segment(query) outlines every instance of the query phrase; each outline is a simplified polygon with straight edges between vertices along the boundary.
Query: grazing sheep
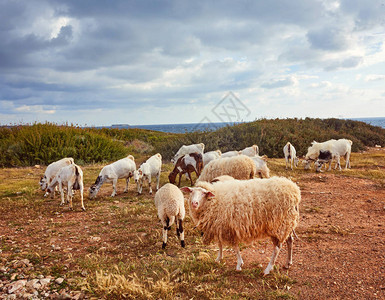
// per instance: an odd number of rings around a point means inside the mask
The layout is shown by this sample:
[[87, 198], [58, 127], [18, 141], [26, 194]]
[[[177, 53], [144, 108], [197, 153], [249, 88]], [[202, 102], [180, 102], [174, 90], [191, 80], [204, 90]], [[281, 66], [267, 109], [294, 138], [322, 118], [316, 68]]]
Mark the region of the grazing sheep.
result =
[[229, 175], [237, 179], [249, 179], [253, 178], [256, 173], [256, 167], [254, 161], [250, 157], [243, 155], [237, 156], [218, 159], [210, 162], [208, 165], [203, 168], [202, 172], [197, 181], [205, 181], [209, 182], [216, 177], [223, 175]]
[[59, 171], [55, 177], [51, 182], [47, 188], [47, 192], [51, 193], [58, 184], [61, 195], [61, 201], [60, 205], [64, 205], [64, 192], [63, 185], [67, 186], [67, 201], [69, 205], [70, 210], [73, 210], [72, 200], [73, 194], [73, 190], [80, 190], [81, 204], [82, 210], [85, 211], [83, 200], [83, 191], [84, 187], [83, 182], [83, 173], [81, 169], [78, 165], [74, 164], [69, 165], [64, 167]]
[[199, 153], [190, 153], [190, 154], [183, 155], [185, 156], [179, 158], [172, 172], [168, 176], [170, 183], [175, 184], [176, 180], [176, 177], [179, 173], [179, 179], [178, 188], [180, 185], [182, 174], [188, 173], [187, 174], [187, 175], [191, 182], [191, 185], [193, 185], [191, 173], [195, 172], [198, 178], [202, 170], [203, 166], [203, 162], [202, 155]]
[[255, 174], [260, 176], [260, 178], [269, 178], [270, 176], [270, 171], [268, 167], [267, 166], [267, 156], [265, 155], [261, 156], [255, 156], [250, 158], [254, 161], [256, 167], [256, 171]]
[[213, 241], [218, 244], [219, 250], [217, 261], [222, 260], [222, 247], [226, 245], [230, 246], [236, 251], [237, 259], [236, 270], [240, 270], [243, 263], [239, 248], [239, 243], [248, 244], [258, 240], [270, 237], [274, 245], [274, 250], [270, 262], [264, 271], [264, 275], [269, 274], [274, 265], [282, 244], [286, 241], [288, 248], [288, 255], [285, 267], [288, 268], [292, 263], [292, 249], [293, 239], [292, 234], [299, 221], [299, 204], [301, 197], [299, 187], [287, 178], [279, 177], [273, 177], [268, 179], [232, 180], [211, 184], [207, 182], [200, 182], [193, 188], [185, 187], [181, 188], [182, 191], [191, 193], [189, 203], [191, 216], [198, 229], [203, 232], [203, 241], [206, 245]]
[[220, 176], [219, 176], [211, 180], [210, 183], [222, 182], [232, 180], [237, 180], [235, 179], [231, 176], [227, 175], [222, 175]]
[[203, 155], [205, 145], [203, 143], [199, 143], [199, 144], [186, 145], [182, 145], [180, 148], [171, 160], [171, 162], [175, 165], [178, 159], [186, 154], [193, 153], [199, 153]]
[[167, 183], [163, 186], [156, 192], [154, 201], [158, 212], [158, 216], [162, 223], [163, 227], [163, 241], [162, 248], [164, 249], [167, 244], [167, 231], [171, 230], [171, 226], [175, 221], [177, 235], [181, 242], [181, 246], [185, 247], [183, 226], [182, 224], [185, 216], [184, 197], [182, 193], [174, 184]]
[[289, 142], [286, 142], [288, 143], [284, 146], [283, 151], [285, 159], [286, 165], [286, 170], [288, 167], [288, 163], [292, 170], [293, 170], [293, 164], [295, 168], [296, 166], [297, 168], [299, 160], [296, 155], [296, 151], [293, 145]]
[[143, 183], [146, 179], [148, 181], [149, 187], [149, 193], [152, 194], [151, 179], [152, 176], [156, 176], [157, 180], [156, 190], [160, 189], [159, 188], [159, 184], [161, 171], [162, 162], [162, 158], [161, 154], [157, 153], [158, 154], [153, 155], [134, 172], [134, 179], [137, 184], [138, 195], [142, 193]]
[[130, 179], [133, 175], [136, 168], [134, 157], [130, 155], [126, 157], [104, 167], [99, 174], [95, 182], [89, 189], [89, 198], [91, 199], [95, 198], [98, 192], [102, 185], [106, 182], [112, 182], [113, 187], [113, 191], [111, 197], [115, 196], [117, 192], [116, 186], [117, 186], [118, 179], [125, 178], [126, 180], [126, 186], [124, 192], [128, 192], [128, 184]]
[[220, 158], [222, 153], [221, 152], [220, 150], [216, 150], [214, 151], [210, 151], [203, 154], [203, 166], [205, 166], [211, 161]]
[[[64, 167], [71, 164], [74, 164], [74, 159], [70, 157], [71, 158], [64, 158], [48, 165], [46, 169], [43, 177], [41, 177], [39, 184], [42, 190], [45, 191], [49, 185], [55, 177], [58, 172]], [[55, 191], [53, 189], [51, 193], [51, 198], [54, 198]], [[46, 192], [44, 196], [48, 196], [49, 192]]]

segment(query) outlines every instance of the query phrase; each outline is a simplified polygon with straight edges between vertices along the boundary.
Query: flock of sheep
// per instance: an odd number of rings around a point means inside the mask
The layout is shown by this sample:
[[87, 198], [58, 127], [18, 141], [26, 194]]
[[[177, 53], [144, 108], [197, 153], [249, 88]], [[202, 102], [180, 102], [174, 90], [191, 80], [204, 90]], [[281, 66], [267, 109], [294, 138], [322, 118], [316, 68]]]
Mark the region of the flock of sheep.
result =
[[[148, 182], [150, 195], [152, 193], [151, 178], [156, 177], [155, 205], [163, 227], [163, 249], [167, 244], [167, 233], [175, 222], [182, 248], [185, 246], [183, 224], [185, 214], [184, 197], [182, 192], [189, 194], [189, 211], [196, 228], [202, 232], [203, 243], [217, 242], [219, 250], [217, 261], [221, 261], [223, 246], [230, 246], [235, 250], [237, 257], [237, 270], [241, 270], [243, 262], [239, 247], [240, 243], [249, 244], [259, 239], [270, 238], [274, 246], [273, 254], [269, 263], [264, 271], [264, 275], [269, 274], [274, 265], [282, 245], [285, 241], [288, 247], [287, 268], [292, 264], [293, 235], [299, 220], [299, 206], [301, 195], [299, 187], [289, 179], [282, 177], [270, 177], [265, 156], [259, 156], [258, 146], [254, 145], [241, 150], [222, 153], [218, 150], [204, 153], [204, 144], [200, 143], [181, 147], [171, 161], [175, 167], [169, 175], [169, 181], [159, 189], [159, 185], [162, 163], [162, 157], [159, 153], [152, 156], [137, 169], [132, 154], [104, 167], [100, 172], [95, 182], [89, 189], [89, 198], [94, 199], [104, 182], [112, 182], [113, 188], [112, 197], [116, 196], [116, 187], [118, 179], [122, 178], [126, 179], [125, 193], [128, 189], [129, 178], [133, 177], [137, 185], [137, 193], [142, 194], [144, 181]], [[80, 167], [75, 164], [73, 158], [64, 158], [49, 165], [40, 181], [41, 189], [53, 197], [57, 185], [61, 195], [61, 205], [64, 205], [64, 187], [67, 187], [67, 200], [71, 210], [73, 190], [80, 190], [81, 206], [85, 210], [83, 202], [83, 173]], [[308, 168], [313, 161], [318, 172], [326, 162], [331, 168], [331, 162], [334, 158], [340, 169], [340, 157], [345, 156], [346, 168], [350, 166], [349, 160], [352, 142], [344, 138], [321, 143], [313, 142], [304, 160], [305, 168]], [[283, 150], [287, 168], [289, 163], [291, 169], [299, 163], [294, 146], [287, 142]], [[190, 179], [192, 187], [183, 187], [179, 189], [180, 179], [184, 173]], [[194, 186], [191, 175], [194, 171], [198, 177]], [[179, 187], [174, 184], [179, 174]]]

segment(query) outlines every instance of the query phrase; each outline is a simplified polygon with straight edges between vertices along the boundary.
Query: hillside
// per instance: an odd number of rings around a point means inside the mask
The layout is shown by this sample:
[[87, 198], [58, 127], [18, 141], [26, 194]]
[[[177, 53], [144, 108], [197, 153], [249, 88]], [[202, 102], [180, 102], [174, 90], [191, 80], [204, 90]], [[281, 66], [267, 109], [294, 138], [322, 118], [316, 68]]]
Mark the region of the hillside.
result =
[[376, 145], [385, 145], [385, 129], [357, 121], [336, 119], [262, 119], [247, 123], [224, 127], [212, 132], [197, 132], [181, 134], [173, 134], [141, 129], [91, 128], [81, 128], [73, 125], [35, 124], [27, 126], [0, 127], [0, 151], [5, 154], [0, 158], [0, 167], [29, 166], [37, 164], [47, 164], [66, 156], [74, 157], [76, 162], [80, 165], [97, 162], [106, 162], [116, 160], [128, 154], [132, 154], [136, 157], [140, 158], [157, 152], [161, 153], [165, 160], [169, 160], [182, 144], [198, 143], [203, 142], [206, 146], [206, 151], [219, 149], [223, 152], [230, 150], [239, 150], [256, 143], [259, 147], [260, 153], [272, 158], [282, 157], [282, 149], [288, 140], [296, 147], [298, 156], [305, 155], [307, 149], [313, 140], [324, 141], [333, 138], [347, 138], [353, 141], [352, 151], [357, 152]]

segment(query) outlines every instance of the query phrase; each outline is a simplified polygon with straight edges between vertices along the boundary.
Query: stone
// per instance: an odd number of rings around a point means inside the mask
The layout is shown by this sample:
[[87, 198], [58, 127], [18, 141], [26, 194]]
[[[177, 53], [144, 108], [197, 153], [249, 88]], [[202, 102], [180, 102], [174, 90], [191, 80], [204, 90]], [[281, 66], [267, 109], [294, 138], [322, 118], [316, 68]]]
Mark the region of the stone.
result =
[[15, 293], [15, 292], [20, 290], [25, 287], [25, 286], [27, 282], [27, 280], [19, 280], [14, 282], [9, 286], [8, 291], [8, 293], [11, 294]]
[[60, 278], [60, 277], [56, 279], [55, 282], [55, 283], [59, 284], [59, 285], [63, 283], [64, 279], [65, 278]]

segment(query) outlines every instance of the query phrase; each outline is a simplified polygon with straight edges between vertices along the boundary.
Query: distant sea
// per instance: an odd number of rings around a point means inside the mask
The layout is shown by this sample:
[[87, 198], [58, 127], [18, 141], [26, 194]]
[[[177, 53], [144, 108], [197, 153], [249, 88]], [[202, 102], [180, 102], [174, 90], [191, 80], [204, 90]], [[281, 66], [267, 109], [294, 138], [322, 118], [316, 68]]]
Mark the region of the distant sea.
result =
[[[239, 124], [237, 123], [188, 123], [186, 124], [171, 124], [149, 125], [136, 125], [120, 124], [109, 126], [112, 128], [138, 128], [157, 131], [172, 133], [181, 133], [192, 132], [202, 130], [206, 130], [213, 131], [225, 126], [230, 125]], [[385, 117], [379, 117], [377, 118], [352, 118], [349, 120], [360, 121], [367, 123], [371, 125], [380, 127], [385, 128]]]

